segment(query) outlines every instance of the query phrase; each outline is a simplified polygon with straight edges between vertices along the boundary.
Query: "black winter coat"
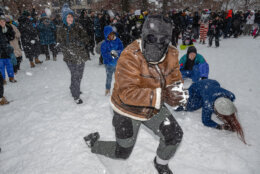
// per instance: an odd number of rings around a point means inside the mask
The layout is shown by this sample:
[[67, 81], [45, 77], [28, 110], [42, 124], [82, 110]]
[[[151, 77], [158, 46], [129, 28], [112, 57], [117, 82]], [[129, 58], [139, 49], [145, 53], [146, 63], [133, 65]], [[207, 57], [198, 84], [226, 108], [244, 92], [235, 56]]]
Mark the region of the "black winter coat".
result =
[[12, 28], [9, 24], [6, 24], [7, 32], [5, 33], [2, 32], [2, 28], [0, 25], [0, 58], [7, 59], [5, 58], [10, 58], [10, 54], [13, 53], [13, 48], [10, 46], [9, 41], [13, 40], [15, 36], [15, 33]]
[[90, 59], [85, 48], [86, 47], [84, 46], [89, 44], [89, 38], [86, 32], [80, 24], [75, 23], [73, 26], [69, 27], [65, 25], [58, 30], [57, 35], [57, 41], [60, 46], [61, 49], [64, 57], [64, 61], [66, 62], [70, 62], [76, 64], [80, 64], [85, 62]]
[[24, 51], [27, 58], [37, 58], [40, 53], [40, 47], [38, 35], [37, 29], [33, 27], [33, 25], [32, 21], [25, 16], [21, 16], [18, 20], [19, 24], [19, 26], [18, 28], [21, 34], [21, 40]]

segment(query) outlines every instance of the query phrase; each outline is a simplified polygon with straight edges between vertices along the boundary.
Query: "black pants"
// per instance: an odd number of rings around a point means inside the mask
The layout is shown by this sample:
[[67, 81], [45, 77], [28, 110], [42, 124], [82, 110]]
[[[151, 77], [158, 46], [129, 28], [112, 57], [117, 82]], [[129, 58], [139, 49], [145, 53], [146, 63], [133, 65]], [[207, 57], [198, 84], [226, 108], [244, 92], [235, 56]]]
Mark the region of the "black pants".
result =
[[215, 38], [215, 46], [218, 47], [219, 47], [219, 35], [217, 34], [213, 34], [209, 36], [209, 46], [212, 46], [213, 39]]
[[51, 52], [52, 50], [53, 56], [54, 57], [58, 56], [57, 55], [57, 51], [55, 47], [55, 44], [51, 44], [49, 45], [42, 45], [42, 49], [44, 53], [46, 56], [46, 57], [50, 57], [49, 51], [48, 47], [50, 47]]
[[70, 89], [72, 96], [74, 99], [78, 99], [80, 95], [80, 86], [84, 71], [85, 63], [79, 64], [75, 64], [68, 62], [66, 62], [69, 69], [71, 73], [71, 80]]
[[178, 29], [173, 29], [172, 32], [172, 45], [176, 47], [177, 47], [178, 43], [179, 36], [180, 34], [180, 30]]
[[4, 82], [1, 72], [0, 75], [0, 98], [4, 97], [3, 96], [4, 90], [3, 84], [4, 86]]
[[114, 128], [115, 126], [116, 141], [97, 141], [91, 149], [92, 153], [94, 153], [106, 156], [110, 158], [116, 159], [118, 158], [123, 159], [127, 159], [130, 155], [134, 147], [139, 129], [142, 124], [154, 132], [154, 134], [160, 137], [160, 141], [159, 145], [157, 149], [157, 156], [164, 160], [168, 160], [174, 155], [176, 151], [178, 146], [182, 139], [183, 133], [181, 128], [175, 119], [166, 107], [163, 106], [159, 113], [151, 118], [150, 120], [144, 121], [135, 120], [125, 116], [123, 116], [115, 112], [114, 111], [113, 124]]
[[17, 65], [15, 65], [13, 66], [14, 72], [15, 73], [17, 73], [18, 70], [20, 70], [20, 65], [22, 61], [22, 56], [16, 58], [17, 60]]

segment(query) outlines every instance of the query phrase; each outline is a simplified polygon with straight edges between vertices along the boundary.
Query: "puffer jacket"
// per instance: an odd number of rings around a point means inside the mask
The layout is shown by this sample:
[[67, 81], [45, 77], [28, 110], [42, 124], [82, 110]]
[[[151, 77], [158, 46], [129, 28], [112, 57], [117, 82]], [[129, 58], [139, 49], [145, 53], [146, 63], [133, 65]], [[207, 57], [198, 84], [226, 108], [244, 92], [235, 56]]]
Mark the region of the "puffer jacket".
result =
[[[202, 55], [198, 53], [197, 52], [195, 59], [194, 58], [195, 62], [194, 60], [194, 65], [203, 64], [201, 63], [206, 63], [206, 61]], [[190, 54], [186, 54], [182, 56], [179, 62], [180, 64], [180, 69], [184, 69], [185, 67], [186, 61], [187, 63], [188, 55]]]
[[[113, 32], [113, 28], [110, 26], [106, 26], [104, 29], [104, 34], [105, 40], [101, 45], [101, 54], [103, 59], [103, 63], [112, 66], [116, 66], [118, 58], [120, 57], [120, 55], [124, 48], [123, 49], [123, 45], [120, 39], [117, 36], [115, 40], [108, 40], [107, 38], [110, 33]], [[118, 57], [116, 58], [112, 58], [111, 53], [112, 49], [113, 50], [117, 51], [118, 55]]]
[[129, 117], [133, 119], [140, 120], [144, 121], [149, 119], [155, 115], [160, 109], [161, 105], [163, 105], [162, 98], [162, 90], [165, 86], [170, 85], [177, 81], [181, 81], [182, 77], [179, 68], [178, 55], [179, 55], [178, 51], [175, 47], [171, 46], [168, 47], [168, 51], [165, 58], [162, 62], [157, 65], [149, 64], [144, 57], [141, 50], [141, 40], [136, 40], [127, 47], [122, 53], [118, 62], [115, 74], [115, 82], [113, 92], [111, 98], [111, 105], [114, 111], [124, 116]]

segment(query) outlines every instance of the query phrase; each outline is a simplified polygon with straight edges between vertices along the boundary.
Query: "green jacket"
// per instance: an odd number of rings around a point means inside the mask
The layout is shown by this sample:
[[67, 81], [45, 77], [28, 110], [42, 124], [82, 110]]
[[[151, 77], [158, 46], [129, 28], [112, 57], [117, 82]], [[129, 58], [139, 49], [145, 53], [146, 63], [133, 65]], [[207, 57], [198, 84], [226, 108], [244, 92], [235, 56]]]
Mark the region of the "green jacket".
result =
[[[199, 64], [207, 62], [206, 61], [203, 56], [197, 53], [196, 58], [195, 56], [195, 61], [194, 65], [198, 65]], [[179, 62], [180, 66], [180, 69], [184, 68], [187, 61], [187, 54], [183, 55], [185, 56], [182, 56]]]
[[86, 49], [85, 46], [89, 44], [89, 39], [86, 31], [80, 25], [75, 23], [74, 25], [69, 27], [65, 25], [64, 26], [58, 29], [57, 36], [57, 41], [60, 47], [64, 57], [64, 61], [67, 62], [75, 63], [76, 64], [80, 64], [85, 62], [90, 59]]

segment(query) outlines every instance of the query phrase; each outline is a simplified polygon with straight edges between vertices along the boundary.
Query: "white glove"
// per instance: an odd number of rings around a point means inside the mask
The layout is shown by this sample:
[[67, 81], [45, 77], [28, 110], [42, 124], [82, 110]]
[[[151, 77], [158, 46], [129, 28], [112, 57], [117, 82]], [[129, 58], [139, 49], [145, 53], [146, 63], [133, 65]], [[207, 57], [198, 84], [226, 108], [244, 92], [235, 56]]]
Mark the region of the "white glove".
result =
[[112, 50], [110, 54], [111, 54], [112, 58], [117, 58], [118, 56], [118, 52], [116, 50]]
[[175, 82], [174, 84], [170, 85], [172, 87], [171, 90], [173, 93], [178, 93], [178, 96], [182, 98], [183, 99], [179, 100], [179, 105], [184, 107], [185, 108], [188, 101], [189, 96], [188, 91], [189, 90], [185, 90], [183, 87], [183, 83], [181, 82]]
[[29, 41], [33, 44], [35, 44], [35, 40], [33, 40]]

